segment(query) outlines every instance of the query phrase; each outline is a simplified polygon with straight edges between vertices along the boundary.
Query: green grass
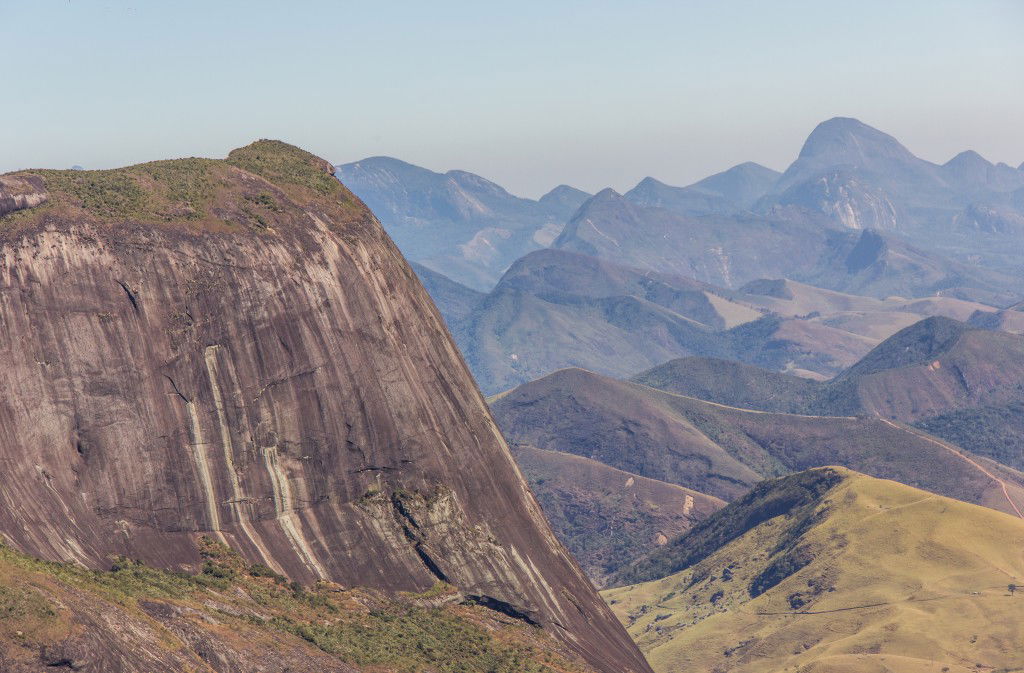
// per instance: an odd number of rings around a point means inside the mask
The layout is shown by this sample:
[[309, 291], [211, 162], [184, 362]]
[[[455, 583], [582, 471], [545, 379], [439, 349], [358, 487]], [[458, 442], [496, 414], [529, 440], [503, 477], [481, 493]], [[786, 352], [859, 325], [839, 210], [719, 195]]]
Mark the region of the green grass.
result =
[[104, 217], [127, 217], [144, 213], [149, 205], [149, 197], [138, 183], [136, 177], [124, 169], [107, 171], [40, 171], [50, 195], [64, 195], [81, 202], [83, 209]]
[[[0, 543], [0, 636], [61, 622], [61, 592], [72, 589], [121, 606], [132, 613], [140, 600], [165, 600], [212, 616], [219, 622], [236, 618], [240, 627], [296, 636], [347, 663], [407, 673], [549, 673], [577, 669], [545, 646], [548, 637], [537, 627], [504, 623], [498, 628], [487, 620], [494, 616], [488, 609], [463, 605], [429, 605], [423, 603], [448, 595], [457, 596], [457, 590], [441, 582], [424, 593], [393, 596], [361, 590], [343, 590], [329, 583], [306, 586], [291, 582], [262, 564], [248, 564], [239, 554], [208, 537], [199, 541], [204, 562], [201, 573], [191, 574], [154, 569], [131, 559], [117, 558], [109, 571], [89, 570], [75, 565], [37, 560]], [[228, 612], [209, 606], [210, 598], [220, 605], [231, 606]]]
[[80, 204], [85, 211], [103, 218], [153, 220], [197, 220], [207, 215], [207, 208], [214, 195], [217, 182], [216, 167], [219, 162], [205, 159], [191, 158], [156, 162], [118, 169], [99, 171], [47, 170], [33, 171], [43, 178], [53, 201]]
[[[42, 177], [50, 197], [46, 204], [6, 216], [5, 221], [33, 216], [39, 213], [80, 209], [97, 218], [118, 221], [194, 223], [197, 227], [207, 224], [217, 227], [241, 224], [256, 229], [270, 229], [274, 222], [287, 221], [286, 210], [289, 200], [304, 203], [315, 197], [330, 196], [342, 213], [356, 217], [363, 209], [330, 173], [329, 164], [309, 153], [279, 141], [263, 140], [231, 152], [226, 160], [188, 158], [153, 162], [116, 169], [92, 171], [60, 170], [35, 170], [26, 172]], [[259, 189], [259, 185], [237, 179], [231, 166], [253, 173], [283, 189], [289, 197], [282, 200], [277, 190]]]
[[[1024, 595], [1010, 595], [1008, 584], [1021, 582], [1024, 570], [1019, 541], [1024, 538], [1024, 523], [1016, 517], [932, 494], [897, 483], [839, 470], [841, 482], [785, 510], [782, 515], [764, 519], [749, 528], [738, 502], [722, 511], [721, 520], [734, 519], [729, 532], [705, 547], [713, 551], [683, 571], [656, 580], [602, 592], [658, 673], [776, 673], [787, 670], [802, 673], [970, 673], [1021, 668], [1020, 643], [1024, 642]], [[763, 503], [790, 501], [795, 484], [784, 478], [762, 494]], [[702, 548], [702, 534], [695, 530], [692, 544]], [[782, 487], [779, 496], [769, 491]]]
[[531, 649], [497, 644], [486, 630], [440, 608], [398, 606], [370, 612], [364, 619], [325, 625], [313, 623], [297, 624], [281, 619], [274, 625], [309, 641], [325, 652], [336, 655], [344, 661], [360, 665], [386, 666], [401, 671], [432, 671], [438, 673], [460, 673], [474, 671], [484, 671], [496, 673], [530, 673], [551, 670], [537, 661], [536, 652]]
[[326, 163], [312, 154], [298, 148], [276, 140], [260, 140], [245, 147], [234, 150], [228, 154], [227, 162], [246, 171], [262, 176], [272, 182], [292, 184], [312, 189], [323, 195], [340, 194], [343, 189], [339, 181], [325, 171]]

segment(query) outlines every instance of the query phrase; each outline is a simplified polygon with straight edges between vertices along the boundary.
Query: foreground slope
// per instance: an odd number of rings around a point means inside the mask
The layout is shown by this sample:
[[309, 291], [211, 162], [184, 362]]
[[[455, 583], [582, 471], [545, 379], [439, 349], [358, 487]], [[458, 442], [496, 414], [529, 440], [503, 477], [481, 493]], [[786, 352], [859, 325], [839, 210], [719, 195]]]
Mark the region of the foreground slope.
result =
[[784, 671], [870, 673], [964, 672], [982, 670], [1020, 670], [1024, 625], [1024, 596], [1007, 591], [1024, 579], [1024, 560], [1020, 552], [1024, 523], [1018, 518], [838, 468], [824, 468], [768, 482], [657, 553], [662, 568], [678, 566], [674, 575], [604, 593], [659, 673], [730, 671], [745, 673]]
[[458, 590], [441, 582], [422, 594], [395, 594], [343, 587], [327, 582], [308, 587], [292, 584], [260, 564], [249, 564], [208, 537], [200, 541], [206, 562], [200, 575], [161, 571], [120, 557], [109, 571], [88, 571], [76, 565], [38, 561], [0, 545], [0, 672], [21, 673], [68, 670], [86, 673], [132, 672], [247, 673], [378, 673], [382, 671], [430, 670], [439, 673], [556, 673], [593, 671], [563, 644], [516, 619], [483, 607], [464, 604]]
[[442, 580], [455, 586], [473, 600], [546, 627], [606, 671], [646, 670], [646, 664], [546, 524], [427, 294], [369, 210], [334, 178], [329, 163], [281, 142], [262, 141], [232, 152], [226, 161], [187, 159], [98, 172], [30, 171], [0, 177], [0, 351], [0, 459], [6, 479], [0, 491], [0, 531], [15, 548], [34, 555], [100, 568], [112, 554], [124, 554], [163, 568], [197, 567], [201, 560], [196, 536], [206, 533], [277, 572], [304, 583], [320, 579], [387, 590], [424, 591]]

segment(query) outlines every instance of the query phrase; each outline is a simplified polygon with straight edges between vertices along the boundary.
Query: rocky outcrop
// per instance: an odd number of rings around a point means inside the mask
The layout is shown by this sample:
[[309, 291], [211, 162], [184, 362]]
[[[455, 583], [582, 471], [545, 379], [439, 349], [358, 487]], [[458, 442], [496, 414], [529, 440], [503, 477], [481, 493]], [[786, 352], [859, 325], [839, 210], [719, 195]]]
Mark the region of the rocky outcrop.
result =
[[101, 172], [39, 172], [5, 176], [5, 180], [45, 185], [47, 204], [0, 224], [0, 420], [0, 531], [18, 550], [101, 568], [117, 553], [170, 569], [198, 564], [197, 535], [210, 534], [254, 561], [304, 583], [323, 578], [347, 585], [422, 592], [442, 579], [480, 602], [545, 627], [604, 671], [647, 671], [647, 665], [562, 546], [554, 539], [432, 303], [370, 211], [333, 178], [328, 163], [282, 143], [262, 141], [231, 153], [226, 161], [182, 160]]
[[34, 176], [0, 176], [0, 217], [4, 216], [17, 211], [35, 207], [44, 202], [47, 197], [40, 179]]

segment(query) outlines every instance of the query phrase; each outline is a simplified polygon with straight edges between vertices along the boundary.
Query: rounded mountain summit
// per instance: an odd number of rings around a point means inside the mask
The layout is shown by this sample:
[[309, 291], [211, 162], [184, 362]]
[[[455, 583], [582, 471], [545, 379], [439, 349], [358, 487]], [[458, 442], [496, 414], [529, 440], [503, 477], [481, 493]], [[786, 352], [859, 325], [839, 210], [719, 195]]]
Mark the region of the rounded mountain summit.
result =
[[0, 490], [0, 532], [11, 546], [37, 556], [101, 568], [112, 554], [129, 556], [163, 568], [195, 568], [200, 562], [198, 537], [209, 535], [294, 580], [321, 580], [388, 590], [424, 591], [439, 581], [451, 583], [468, 599], [542, 627], [576, 650], [598, 670], [648, 672], [644, 659], [549, 528], [433, 304], [373, 214], [336, 179], [328, 162], [279, 141], [260, 141], [230, 153], [226, 160], [180, 159], [105, 171], [28, 170], [0, 176], [0, 390], [0, 457], [5, 480]]

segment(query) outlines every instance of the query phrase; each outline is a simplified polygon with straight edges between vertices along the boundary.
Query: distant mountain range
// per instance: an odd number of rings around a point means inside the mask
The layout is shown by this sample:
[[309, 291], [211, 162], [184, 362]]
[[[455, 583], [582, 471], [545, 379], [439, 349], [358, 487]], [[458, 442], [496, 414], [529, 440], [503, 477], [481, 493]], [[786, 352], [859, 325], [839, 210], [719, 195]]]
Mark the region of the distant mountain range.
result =
[[687, 187], [675, 187], [667, 185], [652, 177], [645, 178], [635, 187], [625, 194], [625, 198], [641, 206], [662, 208], [691, 215], [735, 213], [750, 209], [776, 182], [780, 176], [778, 172], [752, 162], [747, 162], [706, 178]]
[[461, 170], [440, 174], [393, 159], [376, 157], [338, 167], [338, 176], [368, 203], [408, 257], [475, 289], [488, 291], [514, 260], [530, 251], [551, 245], [633, 266], [684, 275], [730, 289], [762, 277], [787, 277], [827, 288], [884, 298], [893, 294], [909, 297], [945, 294], [1001, 305], [1023, 294], [1024, 257], [1017, 242], [1024, 233], [1024, 170], [990, 162], [968, 150], [941, 166], [918, 158], [892, 137], [854, 119], [837, 117], [819, 124], [808, 137], [795, 161], [782, 174], [754, 163], [744, 163], [685, 187], [671, 187], [650, 176], [623, 195], [606, 189], [593, 196], [563, 185], [537, 201], [515, 197], [494, 183]]
[[858, 360], [882, 340], [925, 316], [938, 315], [1006, 331], [1024, 332], [1024, 312], [1012, 308], [1024, 294], [1024, 171], [964, 151], [942, 166], [915, 157], [895, 139], [854, 119], [834, 118], [814, 128], [793, 164], [782, 174], [749, 161], [685, 187], [669, 186], [650, 176], [622, 195], [608, 188], [593, 196], [563, 184], [536, 201], [517, 197], [488, 180], [462, 171], [438, 173], [380, 156], [336, 167], [338, 176], [371, 207], [409, 260], [444, 315], [483, 392], [493, 394], [568, 366], [625, 378], [675, 358], [695, 355], [734, 360], [811, 378], [830, 378]]
[[513, 261], [529, 251], [549, 246], [570, 216], [591, 195], [568, 186], [559, 186], [537, 201], [513, 196], [497, 184], [466, 171], [451, 171], [441, 174], [388, 157], [374, 157], [336, 167], [336, 176], [372, 209], [406, 257], [475, 289], [489, 290]]
[[1018, 282], [1005, 274], [926, 252], [890, 232], [839, 228], [803, 210], [786, 217], [749, 214], [684, 214], [663, 208], [641, 206], [611, 190], [604, 190], [581, 206], [552, 246], [651, 270], [682, 275], [730, 289], [758, 278], [791, 278], [824, 288], [881, 298], [892, 296], [916, 297], [940, 294], [1003, 304], [1018, 296], [1009, 290]]
[[[998, 320], [992, 306], [945, 297], [931, 297], [914, 300], [869, 298], [830, 291], [792, 281], [757, 279], [734, 291], [673, 274], [653, 272], [563, 250], [537, 250], [516, 261], [490, 293], [483, 294], [460, 285], [435, 272], [414, 265], [448, 323], [482, 390], [491, 395], [565, 367], [578, 367], [623, 378], [681, 356], [698, 355], [737, 360], [780, 371], [828, 379], [857, 361], [881, 340], [926, 316], [943, 315], [961, 319]], [[1001, 317], [1001, 328], [1014, 329], [1016, 322]]]

